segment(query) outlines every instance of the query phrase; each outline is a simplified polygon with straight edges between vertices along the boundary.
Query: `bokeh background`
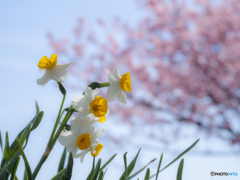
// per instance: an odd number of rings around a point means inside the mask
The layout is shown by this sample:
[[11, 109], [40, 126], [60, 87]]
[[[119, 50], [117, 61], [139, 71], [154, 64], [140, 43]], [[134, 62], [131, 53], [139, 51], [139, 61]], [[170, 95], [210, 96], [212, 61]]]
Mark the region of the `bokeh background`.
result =
[[[168, 163], [197, 139], [201, 139], [195, 148], [184, 156], [185, 162], [184, 166], [183, 179], [188, 180], [194, 179], [199, 180], [212, 178], [210, 172], [240, 172], [240, 163], [239, 159], [240, 141], [239, 105], [240, 99], [239, 89], [240, 47], [240, 6], [237, 0], [224, 0], [220, 1], [208, 0], [165, 0], [137, 0], [59, 1], [0, 1], [0, 59], [1, 67], [0, 75], [1, 83], [0, 108], [1, 112], [0, 129], [3, 136], [7, 130], [11, 143], [20, 130], [31, 120], [35, 113], [35, 99], [45, 114], [40, 126], [31, 134], [29, 143], [25, 150], [32, 169], [34, 169], [44, 151], [59, 108], [62, 96], [53, 80], [44, 87], [37, 86], [36, 80], [42, 75], [38, 70], [37, 63], [43, 55], [51, 56], [52, 52], [58, 54], [58, 60], [60, 64], [75, 60], [77, 64], [70, 69], [69, 77], [64, 84], [68, 90], [65, 106], [69, 106], [72, 98], [82, 93], [87, 84], [93, 81], [106, 82], [108, 77], [103, 70], [104, 66], [110, 70], [115, 66], [119, 67], [120, 73], [131, 72], [133, 90], [128, 96], [128, 103], [126, 107], [117, 102], [109, 103], [111, 114], [104, 125], [105, 131], [100, 140], [105, 147], [99, 156], [104, 162], [114, 154], [118, 154], [115, 160], [109, 165], [106, 175], [106, 179], [118, 179], [124, 170], [122, 155], [128, 150], [128, 161], [135, 156], [139, 148], [142, 148], [135, 171], [141, 168], [154, 158], [159, 159], [160, 155], [164, 152], [163, 166]], [[58, 142], [37, 177], [40, 180], [51, 179], [56, 173], [63, 148]], [[91, 168], [92, 159], [89, 153], [82, 165], [79, 159], [74, 159], [73, 180], [84, 179], [87, 175]], [[178, 161], [160, 174], [159, 179], [176, 179]], [[17, 174], [20, 180], [23, 176], [24, 166], [22, 159]], [[149, 165], [152, 174], [156, 172], [158, 162], [156, 161]], [[106, 97], [106, 89], [101, 89], [100, 93]], [[138, 176], [144, 178], [144, 172]]]

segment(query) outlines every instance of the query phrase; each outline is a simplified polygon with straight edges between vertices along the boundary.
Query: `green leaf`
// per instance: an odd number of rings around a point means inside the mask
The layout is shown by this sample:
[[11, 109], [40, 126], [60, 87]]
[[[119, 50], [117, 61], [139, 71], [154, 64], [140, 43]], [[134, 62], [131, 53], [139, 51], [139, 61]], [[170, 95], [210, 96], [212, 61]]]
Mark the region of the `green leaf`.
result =
[[115, 154], [103, 165], [100, 169], [101, 172], [113, 159], [114, 159], [117, 154]]
[[12, 154], [16, 147], [18, 147], [16, 140], [16, 138], [20, 138], [25, 129], [29, 126], [30, 123], [34, 124], [34, 120], [35, 121], [37, 116], [39, 113], [39, 107], [37, 103], [37, 101], [35, 101], [36, 110], [36, 114], [32, 120], [27, 124], [25, 128], [22, 129], [22, 130], [17, 136], [12, 144], [11, 143], [10, 149], [10, 153], [11, 157], [15, 156], [13, 155]]
[[128, 179], [127, 178], [127, 157], [126, 159], [127, 152], [126, 152], [123, 157], [124, 159], [124, 164], [125, 170], [124, 174], [125, 174], [124, 180]]
[[104, 172], [104, 176], [103, 174], [104, 177], [107, 171], [107, 168]]
[[131, 176], [130, 177], [129, 176], [127, 180], [129, 180], [136, 176], [137, 175], [145, 169], [148, 165], [156, 160], [156, 158], [152, 160], [146, 165], [138, 171]]
[[61, 158], [58, 169], [58, 173], [59, 172], [63, 169], [64, 169], [64, 167], [66, 156], [66, 147], [65, 147], [62, 155]]
[[25, 129], [19, 139], [19, 142], [22, 147], [26, 139], [27, 134], [28, 134], [31, 129], [32, 125], [32, 123], [30, 123]]
[[2, 152], [3, 152], [3, 145], [2, 141], [1, 130], [0, 133], [0, 144]]
[[92, 177], [94, 172], [95, 166], [95, 156], [94, 154], [93, 159], [92, 168], [86, 180], [90, 180]]
[[104, 174], [104, 172], [102, 170], [99, 176], [98, 180], [103, 180]]
[[[128, 166], [127, 169], [127, 177], [130, 175], [135, 166], [136, 162], [137, 159], [141, 149], [139, 149], [139, 150], [135, 157]], [[125, 176], [125, 170], [124, 172], [120, 178], [120, 180], [124, 180]]]
[[59, 89], [63, 95], [66, 95], [66, 90], [64, 86], [63, 86], [61, 82], [57, 82], [59, 86]]
[[[20, 138], [22, 134], [27, 127], [30, 123], [20, 132], [19, 133], [13, 142], [10, 147], [10, 153], [11, 157], [15, 156], [13, 155], [12, 154], [17, 147], [18, 147], [17, 143], [16, 138]], [[36, 115], [33, 120], [31, 122], [35, 119]]]
[[17, 170], [20, 159], [20, 156], [18, 156], [18, 157], [14, 164], [13, 169], [11, 176], [11, 179], [9, 180], [14, 180], [15, 179], [15, 175]]
[[[19, 142], [22, 147], [26, 139], [26, 137], [31, 128], [32, 124], [30, 123], [24, 130], [19, 139]], [[15, 155], [19, 150], [20, 149], [16, 146], [12, 154], [12, 156], [16, 156]]]
[[11, 159], [6, 168], [9, 173], [12, 173], [13, 168], [16, 161], [19, 155], [20, 157], [21, 153], [19, 152]]
[[28, 180], [28, 177], [26, 168], [25, 167], [23, 180]]
[[6, 170], [7, 160], [6, 160], [3, 166], [3, 167], [0, 172], [0, 180], [7, 180], [8, 178], [7, 179], [8, 175], [8, 174]]
[[38, 113], [36, 118], [34, 122], [33, 121], [33, 126], [31, 127], [31, 131], [35, 130], [38, 126], [40, 123], [44, 114], [44, 111], [42, 111]]
[[64, 173], [62, 177], [62, 180], [70, 180], [72, 175], [73, 162], [73, 158], [72, 153], [69, 153], [68, 163]]
[[62, 177], [65, 171], [65, 169], [62, 169], [58, 174], [54, 176], [51, 180], [61, 180]]
[[31, 180], [32, 180], [32, 172], [29, 164], [25, 154], [23, 150], [19, 141], [18, 142], [18, 138], [16, 139], [18, 146], [19, 150], [21, 153], [25, 164], [26, 172], [27, 170], [28, 179]]
[[[167, 168], [168, 167], [172, 164], [182, 156], [190, 150], [197, 144], [200, 139], [199, 139], [196, 141], [189, 147], [183, 152], [179, 155], [172, 161], [166, 166], [162, 169], [158, 172], [160, 172]], [[156, 174], [155, 174], [150, 177], [150, 178], [154, 177]]]
[[149, 180], [150, 178], [150, 169], [148, 168], [146, 172], [144, 180]]
[[31, 131], [32, 131], [37, 128], [41, 121], [44, 114], [44, 112], [42, 111], [38, 113], [36, 119], [35, 117], [35, 121], [34, 121], [32, 126], [28, 133], [27, 132], [26, 138], [26, 142], [23, 148], [24, 150], [26, 146], [28, 142], [28, 141]]
[[99, 172], [101, 164], [101, 159], [99, 159], [95, 168], [94, 173], [91, 179], [92, 180], [97, 180], [98, 175], [100, 171]]
[[158, 178], [158, 175], [162, 161], [163, 155], [163, 154], [162, 152], [158, 166], [156, 175], [156, 179], [155, 180], [159, 179]]
[[40, 110], [39, 111], [39, 107], [37, 101], [35, 100], [36, 113], [36, 116], [38, 114]]
[[183, 157], [179, 165], [177, 174], [177, 178], [175, 179], [179, 180], [182, 180], [182, 174], [184, 162], [184, 161]]
[[1, 167], [3, 167], [4, 164], [7, 159], [9, 159], [9, 140], [8, 133], [6, 130], [5, 141], [5, 145], [3, 155]]

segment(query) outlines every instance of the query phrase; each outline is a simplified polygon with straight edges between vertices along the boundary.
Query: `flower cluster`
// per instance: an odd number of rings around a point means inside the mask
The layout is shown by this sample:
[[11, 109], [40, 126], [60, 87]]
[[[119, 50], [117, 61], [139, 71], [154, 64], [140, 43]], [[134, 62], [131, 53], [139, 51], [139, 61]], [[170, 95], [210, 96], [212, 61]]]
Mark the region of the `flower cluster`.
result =
[[[109, 83], [109, 88], [107, 91], [107, 100], [100, 96], [98, 87], [94, 90], [90, 87], [86, 87], [83, 95], [79, 95], [73, 98], [72, 103], [71, 101], [72, 106], [78, 113], [77, 117], [73, 117], [70, 121], [71, 129], [70, 131], [64, 132], [58, 137], [58, 141], [64, 146], [67, 147], [67, 151], [72, 153], [74, 158], [80, 158], [82, 163], [84, 161], [84, 157], [90, 151], [92, 156], [97, 156], [102, 149], [103, 145], [99, 143], [98, 137], [102, 135], [104, 129], [100, 128], [96, 130], [93, 126], [94, 123], [98, 122], [102, 123], [106, 122], [106, 117], [109, 113], [108, 105], [108, 101], [110, 102], [115, 101], [117, 97], [122, 104], [126, 104], [127, 102], [126, 94], [122, 91], [131, 92], [131, 79], [129, 71], [121, 76], [117, 67], [114, 67], [112, 74], [106, 68], [105, 71], [108, 75]], [[58, 82], [64, 82], [67, 78], [68, 73], [67, 68], [76, 62], [62, 65], [57, 65], [57, 55], [53, 54], [50, 59], [45, 56], [39, 61], [38, 66], [41, 72], [44, 69], [45, 73], [42, 78], [37, 80], [37, 84], [44, 86], [50, 79], [54, 80]]]

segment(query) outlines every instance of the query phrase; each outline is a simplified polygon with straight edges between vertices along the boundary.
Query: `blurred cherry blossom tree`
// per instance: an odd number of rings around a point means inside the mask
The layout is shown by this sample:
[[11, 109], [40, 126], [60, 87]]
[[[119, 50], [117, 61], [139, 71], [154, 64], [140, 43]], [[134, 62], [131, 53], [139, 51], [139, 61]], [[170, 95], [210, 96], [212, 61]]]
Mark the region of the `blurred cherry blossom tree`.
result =
[[[118, 112], [121, 116], [119, 120], [130, 127], [129, 133], [137, 132], [137, 134], [143, 133], [166, 142], [175, 137], [180, 137], [190, 126], [198, 129], [208, 135], [213, 135], [225, 140], [231, 144], [235, 144], [240, 142], [240, 69], [240, 5], [239, 0], [198, 0], [194, 1], [180, 0], [139, 0], [135, 3], [146, 11], [145, 17], [139, 21], [137, 26], [129, 25], [116, 18], [111, 25], [107, 24], [99, 18], [96, 25], [86, 23], [83, 19], [79, 19], [74, 28], [74, 38], [65, 38], [58, 40], [50, 32], [48, 36], [51, 46], [57, 54], [69, 60], [77, 60], [77, 67], [70, 70], [76, 79], [80, 76], [86, 79], [85, 85], [90, 82], [95, 81], [103, 82], [107, 81], [103, 67], [111, 70], [117, 65], [120, 69], [120, 73], [131, 72], [133, 93], [128, 94], [128, 104], [126, 108], [117, 103], [110, 107], [111, 113]], [[83, 88], [74, 81], [68, 84], [74, 89]], [[90, 73], [83, 74], [80, 69]]]

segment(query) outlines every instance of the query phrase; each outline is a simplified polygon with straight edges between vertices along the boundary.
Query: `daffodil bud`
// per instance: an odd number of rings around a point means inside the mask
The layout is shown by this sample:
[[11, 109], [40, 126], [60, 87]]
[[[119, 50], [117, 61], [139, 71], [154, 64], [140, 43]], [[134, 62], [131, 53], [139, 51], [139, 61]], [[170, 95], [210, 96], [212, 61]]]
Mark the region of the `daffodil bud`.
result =
[[64, 126], [66, 130], [70, 131], [71, 130], [71, 126], [69, 124], [65, 123], [62, 125]]
[[93, 82], [89, 84], [88, 87], [91, 87], [92, 90], [96, 90], [94, 89], [99, 88], [101, 87], [100, 83], [96, 82]]
[[59, 88], [59, 89], [63, 95], [66, 95], [66, 90], [64, 86], [63, 87], [62, 83], [58, 82]]

